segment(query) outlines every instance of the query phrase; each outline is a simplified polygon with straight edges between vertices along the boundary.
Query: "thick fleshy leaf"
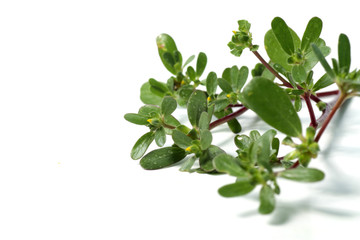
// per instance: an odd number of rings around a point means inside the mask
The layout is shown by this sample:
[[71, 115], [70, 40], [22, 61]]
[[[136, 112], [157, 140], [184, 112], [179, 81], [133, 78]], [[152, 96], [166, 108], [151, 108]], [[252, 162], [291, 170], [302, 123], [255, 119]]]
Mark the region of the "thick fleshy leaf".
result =
[[213, 163], [213, 159], [218, 155], [224, 153], [225, 153], [222, 149], [214, 145], [212, 145], [204, 151], [203, 152], [199, 159], [201, 169], [207, 172], [210, 172], [215, 170]]
[[275, 198], [274, 191], [270, 186], [266, 185], [265, 184], [262, 188], [261, 187], [259, 199], [260, 197], [260, 204], [259, 209], [258, 209], [261, 214], [267, 214], [272, 213], [275, 207]]
[[211, 144], [212, 140], [212, 135], [210, 131], [206, 129], [204, 129], [200, 131], [200, 145], [202, 150], [205, 150], [209, 148]]
[[314, 17], [309, 21], [301, 41], [301, 49], [305, 51], [309, 48], [311, 43], [315, 43], [316, 41], [319, 37], [321, 33], [322, 29], [322, 21], [321, 19], [317, 17]]
[[218, 99], [213, 102], [215, 106], [214, 110], [215, 112], [219, 112], [225, 109], [230, 103], [229, 99], [225, 98], [226, 99]]
[[178, 90], [178, 94], [179, 98], [177, 100], [179, 105], [182, 106], [186, 106], [187, 103], [189, 98], [194, 91], [194, 87], [191, 85], [183, 85], [185, 86], [181, 86]]
[[212, 96], [216, 93], [217, 85], [217, 76], [215, 72], [210, 72], [207, 77], [206, 82], [206, 87], [207, 93], [211, 96]]
[[330, 78], [331, 77], [333, 79], [335, 78], [335, 74], [334, 72], [326, 60], [324, 56], [320, 50], [315, 44], [311, 44], [313, 51], [323, 67]]
[[181, 132], [178, 130], [174, 130], [172, 134], [172, 138], [175, 144], [181, 148], [185, 149], [191, 145], [192, 145], [192, 139], [182, 132]]
[[140, 98], [143, 103], [147, 104], [160, 105], [161, 101], [162, 101], [162, 97], [159, 96], [153, 93], [150, 89], [150, 84], [151, 83], [147, 82], [143, 84], [140, 90]]
[[280, 173], [279, 176], [284, 178], [296, 181], [305, 182], [315, 182], [323, 180], [325, 176], [325, 174], [321, 171], [317, 169], [311, 168], [302, 168], [298, 167], [298, 168], [286, 170]]
[[292, 69], [292, 76], [295, 81], [300, 84], [305, 82], [307, 77], [307, 74], [305, 68], [301, 65], [294, 65]]
[[193, 55], [189, 57], [185, 62], [183, 66], [183, 68], [193, 61], [195, 59], [195, 55]]
[[140, 159], [145, 153], [149, 146], [152, 142], [154, 139], [154, 134], [153, 132], [149, 132], [140, 137], [133, 147], [131, 151], [131, 158], [135, 160]]
[[242, 169], [236, 161], [236, 159], [230, 155], [226, 154], [220, 154], [213, 159], [213, 163], [215, 168], [218, 172], [226, 173], [232, 176], [238, 177], [242, 177], [246, 176], [246, 172]]
[[[273, 63], [281, 65], [285, 70], [290, 72], [292, 68], [292, 67], [293, 66], [288, 63], [288, 59], [290, 56], [288, 53], [283, 50], [274, 33], [273, 30], [269, 30], [265, 35], [265, 48], [268, 55]], [[289, 27], [291, 35], [293, 39], [295, 48], [298, 49], [300, 46], [300, 40], [296, 33], [291, 29]]]
[[335, 82], [325, 73], [314, 85], [312, 89], [315, 92], [328, 86], [329, 86]]
[[272, 130], [269, 130], [265, 133], [258, 139], [257, 139], [253, 145], [253, 146], [250, 151], [251, 160], [254, 162], [259, 164], [263, 166], [270, 172], [272, 172], [272, 168], [270, 162], [270, 158], [272, 154], [272, 143], [274, 138], [276, 134], [276, 131], [271, 129]]
[[197, 158], [194, 154], [193, 156], [192, 156], [184, 162], [179, 170], [183, 172], [192, 172], [195, 171], [190, 169], [193, 167], [193, 166]]
[[255, 78], [244, 88], [243, 93], [243, 97], [246, 106], [258, 114], [258, 116], [271, 126], [283, 133], [290, 136], [297, 137], [301, 135], [302, 129], [301, 123], [299, 118], [293, 106], [289, 97], [284, 90], [271, 81], [265, 78], [259, 77], [260, 78]]
[[238, 76], [236, 80], [235, 89], [236, 91], [240, 91], [245, 84], [248, 77], [249, 71], [249, 70], [246, 66], [242, 66], [239, 71], [239, 72]]
[[209, 129], [209, 116], [207, 112], [202, 112], [200, 117], [199, 124], [199, 129], [201, 130], [205, 130]]
[[238, 181], [235, 183], [229, 184], [222, 187], [218, 189], [218, 192], [221, 196], [226, 197], [235, 197], [244, 195], [249, 193], [254, 189], [256, 185], [251, 183], [249, 179], [243, 179], [242, 181]]
[[128, 121], [132, 123], [140, 125], [144, 125], [148, 124], [148, 118], [145, 116], [143, 116], [138, 114], [132, 113], [128, 113], [124, 115], [124, 118]]
[[165, 115], [164, 118], [164, 123], [170, 126], [177, 127], [181, 125], [181, 124], [176, 118], [171, 115]]
[[155, 140], [156, 144], [160, 147], [164, 146], [164, 145], [166, 141], [166, 136], [165, 129], [162, 127], [160, 127], [160, 128], [156, 130], [155, 135]]
[[283, 50], [288, 54], [291, 55], [293, 52], [294, 54], [294, 42], [290, 31], [289, 28], [283, 19], [279, 17], [277, 17], [272, 20], [271, 26], [274, 33]]
[[143, 106], [139, 109], [138, 114], [143, 116], [154, 117], [154, 115], [159, 114], [160, 112], [160, 108], [158, 106], [150, 105], [145, 105]]
[[193, 92], [188, 101], [187, 107], [187, 111], [189, 120], [193, 127], [194, 126], [198, 126], [199, 120], [202, 112], [207, 111], [207, 100], [206, 96], [204, 92], [199, 90], [195, 90], [197, 91]]
[[350, 42], [346, 34], [340, 34], [339, 39], [338, 46], [338, 50], [339, 66], [341, 71], [344, 72], [348, 73], [350, 69], [351, 61], [351, 55]]
[[241, 132], [242, 128], [241, 125], [238, 120], [234, 118], [227, 122], [228, 125], [230, 130], [234, 133], [236, 134], [240, 132]]
[[153, 170], [163, 168], [171, 165], [180, 161], [185, 158], [186, 154], [185, 150], [182, 149], [177, 147], [164, 147], [166, 148], [162, 148], [154, 150], [149, 153], [143, 157], [140, 161], [140, 165], [145, 169], [149, 170]]
[[[313, 50], [309, 48], [308, 52], [305, 55], [305, 59], [304, 68], [307, 70], [305, 71], [309, 71], [314, 68], [314, 67], [319, 61], [316, 55]], [[323, 55], [325, 57], [329, 55], [331, 51], [331, 50], [327, 45], [326, 47], [325, 41], [320, 38], [314, 43], [317, 45], [320, 51]]]
[[228, 81], [222, 78], [218, 78], [217, 81], [218, 79], [218, 84], [223, 91], [227, 93], [231, 93], [233, 91], [232, 87]]
[[207, 62], [207, 57], [205, 53], [201, 52], [200, 52], [198, 56], [196, 67], [196, 76], [199, 77], [202, 75], [205, 69]]
[[176, 109], [177, 107], [177, 103], [175, 99], [169, 96], [167, 96], [163, 98], [161, 105], [161, 113], [164, 115], [169, 115], [173, 113]]
[[161, 97], [165, 96], [168, 92], [169, 94], [169, 89], [168, 89], [166, 84], [162, 82], [160, 82], [152, 78], [149, 79], [150, 87], [150, 91], [157, 95]]
[[167, 34], [161, 34], [156, 38], [156, 42], [158, 47], [159, 57], [160, 55], [161, 60], [168, 71], [175, 75], [177, 74], [177, 72], [174, 65], [175, 65], [175, 59], [174, 54], [177, 50], [177, 48], [175, 42], [171, 36]]

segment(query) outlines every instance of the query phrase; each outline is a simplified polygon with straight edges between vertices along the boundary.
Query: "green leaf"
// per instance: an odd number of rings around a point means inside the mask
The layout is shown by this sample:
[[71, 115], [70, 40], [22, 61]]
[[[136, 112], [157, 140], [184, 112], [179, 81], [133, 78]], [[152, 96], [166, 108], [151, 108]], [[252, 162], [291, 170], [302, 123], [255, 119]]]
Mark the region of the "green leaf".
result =
[[190, 63], [195, 59], [195, 55], [193, 55], [189, 57], [185, 62], [183, 66], [184, 69], [185, 67], [186, 66]]
[[161, 113], [164, 115], [169, 115], [173, 113], [176, 109], [177, 108], [177, 104], [176, 100], [169, 96], [167, 96], [163, 98], [161, 105]]
[[215, 72], [210, 72], [207, 77], [206, 82], [206, 89], [209, 95], [211, 96], [215, 95], [217, 87], [217, 76]]
[[185, 149], [191, 145], [192, 145], [192, 139], [182, 132], [178, 131], [179, 130], [174, 130], [172, 134], [172, 138], [175, 144], [181, 148]]
[[311, 168], [302, 168], [298, 167], [298, 168], [286, 170], [280, 173], [279, 176], [284, 178], [296, 181], [305, 182], [314, 182], [323, 180], [325, 176], [325, 174], [321, 171], [317, 169]]
[[252, 191], [255, 187], [257, 185], [252, 184], [249, 179], [243, 179], [242, 181], [238, 181], [235, 183], [226, 185], [220, 188], [219, 188], [218, 192], [221, 196], [226, 197], [234, 197], [241, 196], [247, 194]]
[[256, 113], [258, 114], [258, 116], [271, 126], [283, 133], [290, 136], [297, 137], [301, 135], [302, 129], [301, 122], [293, 106], [289, 97], [284, 90], [271, 81], [267, 79], [259, 77], [260, 78], [255, 78], [244, 88], [243, 93], [243, 97], [245, 101], [245, 105]]
[[162, 127], [161, 127], [155, 131], [155, 140], [156, 144], [160, 147], [164, 146], [164, 145], [166, 141], [166, 136], [165, 129]]
[[131, 158], [135, 160], [140, 159], [144, 154], [154, 139], [154, 134], [153, 132], [149, 132], [140, 137], [133, 147], [131, 151]]
[[238, 120], [234, 118], [235, 119], [232, 119], [229, 121], [227, 123], [229, 127], [232, 132], [237, 134], [237, 133], [241, 132], [242, 128], [241, 125]]
[[179, 170], [183, 172], [192, 172], [194, 171], [190, 169], [193, 167], [193, 166], [197, 158], [194, 154], [193, 156], [192, 156], [184, 162]]
[[186, 154], [186, 153], [183, 149], [176, 147], [167, 147], [163, 148], [154, 150], [143, 157], [140, 161], [140, 165], [145, 169], [149, 170], [153, 170], [163, 168], [171, 165], [180, 161], [185, 158]]
[[249, 70], [246, 66], [242, 66], [239, 71], [238, 78], [236, 79], [235, 90], [236, 91], [240, 91], [245, 84], [248, 77], [249, 71]]
[[205, 130], [209, 129], [209, 116], [207, 112], [202, 112], [200, 117], [199, 124], [199, 130]]
[[199, 78], [203, 73], [205, 69], [207, 62], [207, 57], [205, 53], [201, 52], [200, 52], [198, 56], [196, 67], [196, 76]]
[[320, 50], [315, 44], [311, 44], [313, 51], [323, 67], [329, 76], [330, 77], [333, 79], [335, 78], [335, 74], [326, 60], [324, 56]]
[[[269, 30], [265, 35], [265, 48], [268, 55], [273, 63], [281, 65], [285, 70], [290, 72], [292, 68], [292, 65], [288, 64], [288, 58], [291, 56], [283, 50], [274, 33], [273, 30]], [[300, 40], [296, 33], [291, 29], [289, 27], [294, 43], [296, 49], [299, 48], [300, 44]]]
[[224, 92], [229, 93], [233, 92], [233, 90], [229, 82], [226, 80], [222, 78], [218, 78], [217, 81], [218, 79], [218, 83], [220, 87]]
[[160, 108], [158, 106], [150, 105], [145, 105], [141, 107], [138, 112], [139, 115], [150, 117], [154, 117], [155, 115], [160, 114]]
[[[314, 67], [319, 61], [316, 55], [312, 49], [313, 48], [309, 48], [308, 52], [305, 55], [305, 61], [304, 66], [307, 72], [308, 71], [309, 71], [314, 68]], [[314, 43], [317, 45], [320, 51], [324, 56], [325, 57], [329, 55], [331, 51], [331, 50], [327, 45], [326, 47], [325, 41], [320, 38]]]
[[351, 55], [350, 42], [346, 34], [340, 34], [339, 39], [338, 46], [338, 50], [339, 66], [342, 72], [349, 73], [351, 62]]
[[232, 176], [238, 177], [242, 177], [246, 176], [246, 172], [240, 167], [235, 158], [227, 154], [218, 154], [213, 160], [213, 164], [216, 170], [220, 172], [226, 173]]
[[249, 148], [252, 142], [253, 142], [251, 138], [245, 135], [237, 135], [234, 139], [235, 144], [238, 148], [239, 150], [244, 151]]
[[189, 98], [194, 91], [194, 87], [190, 85], [184, 85], [179, 88], [177, 92], [179, 97], [177, 100], [180, 106], [186, 106], [187, 103]]
[[211, 144], [212, 140], [212, 135], [210, 131], [206, 129], [204, 129], [200, 131], [200, 145], [202, 150], [205, 150], [209, 148]]
[[276, 134], [276, 131], [271, 129], [264, 133], [261, 137], [257, 139], [253, 145], [253, 146], [250, 151], [250, 155], [253, 162], [257, 163], [263, 166], [270, 172], [272, 172], [272, 168], [270, 164], [270, 158], [272, 154], [272, 143], [274, 138]]
[[181, 125], [181, 124], [176, 118], [171, 115], [165, 115], [164, 118], [164, 123], [170, 126], [177, 127]]
[[261, 214], [267, 214], [272, 213], [275, 207], [275, 197], [273, 189], [270, 186], [266, 185], [265, 185], [261, 188], [260, 193], [260, 204], [259, 209], [258, 209]]
[[215, 170], [213, 163], [213, 159], [218, 155], [224, 153], [225, 153], [222, 149], [214, 145], [211, 145], [210, 147], [203, 151], [199, 159], [201, 169], [207, 172], [210, 172]]
[[147, 120], [148, 120], [148, 118], [144, 116], [138, 114], [132, 113], [128, 113], [124, 115], [124, 118], [128, 121], [135, 124], [141, 125], [145, 125], [149, 123]]
[[158, 81], [152, 78], [149, 79], [150, 87], [150, 91], [157, 95], [161, 97], [163, 97], [168, 93], [170, 93], [168, 88], [166, 84]]
[[294, 107], [296, 112], [299, 112], [302, 108], [302, 101], [300, 97], [300, 96], [297, 95], [295, 98], [294, 103]]
[[213, 102], [215, 105], [215, 112], [219, 112], [225, 109], [230, 103], [229, 99], [225, 98], [226, 99], [218, 99]]
[[192, 81], [195, 81], [196, 79], [196, 73], [193, 67], [191, 66], [190, 65], [187, 69], [187, 72], [186, 72], [189, 77]]
[[320, 36], [322, 29], [322, 21], [321, 19], [317, 17], [314, 17], [309, 21], [301, 41], [301, 49], [304, 51], [306, 51], [309, 47], [311, 43], [315, 43]]
[[177, 74], [177, 72], [174, 66], [175, 64], [175, 58], [174, 54], [177, 50], [178, 52], [175, 42], [172, 37], [167, 34], [161, 34], [156, 38], [156, 42], [158, 47], [159, 57], [160, 55], [161, 60], [168, 71], [175, 75]]
[[325, 73], [314, 85], [312, 89], [312, 91], [316, 92], [317, 91], [326, 87], [329, 86], [335, 82], [329, 77], [327, 73]]
[[151, 92], [150, 88], [150, 84], [151, 83], [147, 82], [143, 84], [140, 90], [140, 98], [143, 103], [147, 104], [160, 105], [161, 101], [162, 101], [162, 97], [160, 97]]
[[305, 68], [301, 65], [294, 65], [292, 69], [292, 76], [295, 81], [300, 84], [305, 82], [307, 77], [307, 74]]
[[287, 25], [284, 20], [279, 17], [275, 17], [277, 18], [274, 18], [271, 24], [271, 26], [276, 38], [280, 44], [282, 48], [287, 54], [292, 55], [294, 52], [294, 43], [291, 32], [290, 31]]
[[189, 120], [193, 127], [194, 126], [198, 126], [199, 121], [201, 113], [205, 111], [207, 111], [207, 99], [205, 93], [199, 90], [196, 90], [190, 97], [188, 101], [187, 107], [187, 111]]

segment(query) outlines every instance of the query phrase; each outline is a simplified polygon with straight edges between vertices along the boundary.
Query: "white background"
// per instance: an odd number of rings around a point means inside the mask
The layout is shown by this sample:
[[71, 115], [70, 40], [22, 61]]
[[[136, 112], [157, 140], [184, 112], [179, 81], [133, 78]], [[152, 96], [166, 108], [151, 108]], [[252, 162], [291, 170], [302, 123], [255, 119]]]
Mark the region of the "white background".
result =
[[[331, 56], [336, 57], [338, 35], [343, 32], [348, 35], [352, 44], [353, 68], [359, 65], [360, 36], [358, 32], [359, 15], [353, 1], [247, 1], [66, 1], [4, 1], [0, 2], [0, 240], [25, 239], [197, 239], [203, 238], [212, 239], [261, 239], [335, 239], [350, 233], [349, 239], [358, 239], [360, 187], [359, 166], [359, 100], [352, 101], [342, 119], [342, 126], [333, 122], [320, 144], [324, 152], [313, 165], [327, 172], [326, 180], [317, 184], [303, 184], [281, 181], [282, 193], [277, 199], [277, 209], [269, 217], [257, 214], [257, 191], [243, 198], [225, 199], [217, 195], [217, 188], [235, 180], [230, 177], [182, 173], [175, 167], [157, 171], [146, 171], [130, 158], [131, 147], [139, 137], [147, 131], [144, 127], [131, 124], [122, 119], [126, 112], [136, 112], [140, 106], [139, 87], [151, 77], [164, 81], [170, 76], [158, 58], [155, 37], [163, 31], [173, 36], [184, 58], [202, 51], [208, 54], [208, 66], [205, 75], [211, 70], [220, 74], [225, 67], [246, 65], [251, 69], [257, 61], [247, 50], [240, 59], [231, 55], [226, 45], [237, 26], [237, 20], [246, 19], [251, 22], [254, 42], [260, 45], [260, 52], [267, 59], [263, 46], [263, 37], [274, 17], [281, 16], [301, 36], [309, 19], [314, 16], [322, 17], [324, 24], [322, 36], [333, 50]], [[225, 149], [235, 150], [232, 143], [233, 135], [220, 126], [213, 135]], [[244, 118], [244, 126], [266, 130], [267, 126], [258, 122], [254, 126], [252, 114]]]

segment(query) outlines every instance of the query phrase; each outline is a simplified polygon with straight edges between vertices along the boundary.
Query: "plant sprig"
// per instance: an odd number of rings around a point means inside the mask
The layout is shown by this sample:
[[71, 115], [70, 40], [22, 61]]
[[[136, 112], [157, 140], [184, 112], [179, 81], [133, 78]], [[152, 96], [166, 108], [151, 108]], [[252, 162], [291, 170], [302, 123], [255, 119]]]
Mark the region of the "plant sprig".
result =
[[[129, 113], [124, 116], [126, 120], [132, 123], [145, 126], [150, 130], [138, 139], [131, 151], [131, 158], [140, 160], [141, 167], [149, 170], [167, 167], [184, 160], [180, 171], [213, 174], [227, 174], [236, 178], [235, 182], [225, 185], [218, 190], [219, 194], [225, 197], [234, 197], [247, 194], [260, 185], [259, 201], [260, 199], [259, 213], [270, 214], [275, 208], [275, 195], [281, 194], [277, 178], [283, 178], [301, 182], [318, 182], [326, 176], [321, 170], [309, 167], [311, 161], [317, 157], [320, 151], [318, 143], [332, 118], [346, 99], [360, 94], [360, 70], [350, 71], [351, 59], [349, 38], [344, 34], [339, 34], [338, 59], [332, 59], [332, 67], [325, 58], [330, 54], [330, 49], [321, 37], [322, 21], [318, 17], [311, 18], [301, 39], [286, 23], [281, 17], [275, 17], [271, 23], [271, 28], [265, 35], [264, 47], [269, 57], [267, 62], [257, 51], [258, 45], [253, 44], [253, 37], [250, 31], [251, 24], [245, 20], [238, 21], [239, 29], [235, 31], [228, 45], [232, 54], [239, 58], [247, 47], [260, 62], [250, 71], [247, 66], [234, 66], [224, 69], [221, 75], [211, 72], [204, 78], [203, 74], [208, 61], [205, 53], [199, 52], [194, 67], [189, 64], [196, 58], [193, 54], [183, 63], [182, 55], [171, 36], [167, 34], [162, 34], [156, 38], [160, 59], [171, 75], [165, 83], [152, 78], [142, 85], [140, 98], [146, 105], [141, 107], [137, 113]], [[235, 135], [234, 142], [237, 148], [235, 157], [228, 153], [215, 144], [211, 130], [225, 122]], [[273, 128], [262, 134], [254, 128], [249, 135], [239, 134], [243, 130], [238, 118], [248, 110], [253, 111], [266, 123]], [[186, 107], [190, 126], [186, 126], [171, 114], [179, 107]], [[304, 101], [308, 110], [311, 123], [304, 132], [304, 127], [297, 113], [301, 110]], [[314, 80], [314, 73], [313, 69], [319, 61], [325, 71], [320, 79]], [[283, 156], [278, 156], [280, 144], [292, 147], [292, 151]], [[321, 98], [334, 95], [338, 96], [335, 105], [324, 102]], [[311, 101], [315, 102], [322, 115], [317, 120]], [[339, 90], [323, 92], [318, 92], [335, 83]], [[154, 140], [158, 148], [146, 154], [148, 148]], [[174, 145], [164, 147], [167, 140], [167, 135], [171, 136]], [[281, 141], [276, 136], [278, 131], [287, 136]], [[193, 167], [197, 160], [200, 167]], [[252, 77], [248, 82], [250, 72]]]

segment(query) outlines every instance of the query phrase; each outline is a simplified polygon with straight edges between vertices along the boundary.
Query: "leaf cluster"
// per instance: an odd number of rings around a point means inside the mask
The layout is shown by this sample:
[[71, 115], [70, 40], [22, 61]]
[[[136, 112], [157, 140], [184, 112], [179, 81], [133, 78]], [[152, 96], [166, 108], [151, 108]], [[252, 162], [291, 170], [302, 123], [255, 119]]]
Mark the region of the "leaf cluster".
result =
[[[320, 150], [318, 143], [322, 133], [343, 101], [349, 97], [359, 95], [360, 87], [360, 71], [350, 71], [350, 42], [345, 34], [339, 34], [338, 59], [332, 59], [332, 68], [325, 59], [330, 53], [330, 49], [321, 37], [322, 21], [317, 16], [309, 20], [301, 39], [294, 30], [290, 28], [282, 18], [276, 16], [271, 23], [271, 28], [265, 35], [264, 46], [269, 58], [268, 63], [257, 53], [258, 45], [254, 45], [249, 22], [245, 20], [238, 21], [238, 31], [234, 31], [231, 40], [228, 45], [232, 54], [239, 58], [247, 47], [261, 61], [250, 71], [247, 66], [234, 66], [225, 68], [220, 75], [211, 71], [204, 77], [207, 60], [206, 54], [202, 52], [198, 54], [194, 66], [189, 65], [196, 59], [195, 55], [190, 56], [184, 63], [182, 55], [171, 36], [167, 34], [160, 34], [156, 40], [159, 56], [164, 66], [172, 75], [164, 82], [151, 78], [141, 86], [140, 97], [144, 105], [135, 113], [127, 113], [124, 117], [129, 122], [147, 127], [148, 131], [138, 139], [131, 151], [131, 159], [140, 159], [140, 164], [144, 169], [151, 170], [167, 167], [182, 161], [181, 171], [190, 173], [194, 172], [210, 174], [227, 174], [235, 178], [234, 182], [218, 188], [219, 195], [226, 197], [234, 197], [248, 194], [259, 186], [259, 213], [270, 214], [275, 208], [275, 195], [280, 194], [279, 178], [303, 182], [314, 182], [322, 180], [325, 175], [321, 170], [308, 167], [312, 160], [316, 158]], [[222, 123], [227, 124], [231, 132], [235, 133], [234, 142], [237, 149], [235, 157], [217, 146], [211, 130]], [[239, 116], [250, 109], [272, 129], [261, 134], [257, 129], [249, 129], [249, 134], [238, 134], [243, 131]], [[338, 85], [340, 96], [333, 109], [318, 97], [331, 94], [318, 92], [334, 83]], [[303, 125], [297, 113], [302, 107], [304, 101], [308, 109], [311, 122], [303, 135]], [[319, 80], [315, 81], [313, 68], [319, 61], [326, 71]], [[186, 108], [188, 121], [180, 121], [173, 115], [178, 107]], [[281, 143], [294, 149], [284, 156], [278, 156]], [[314, 100], [323, 116], [317, 120], [310, 102]], [[159, 148], [147, 153], [147, 149], [154, 141]], [[276, 136], [278, 131], [286, 136], [281, 142]], [[169, 135], [173, 143], [165, 146]]]

